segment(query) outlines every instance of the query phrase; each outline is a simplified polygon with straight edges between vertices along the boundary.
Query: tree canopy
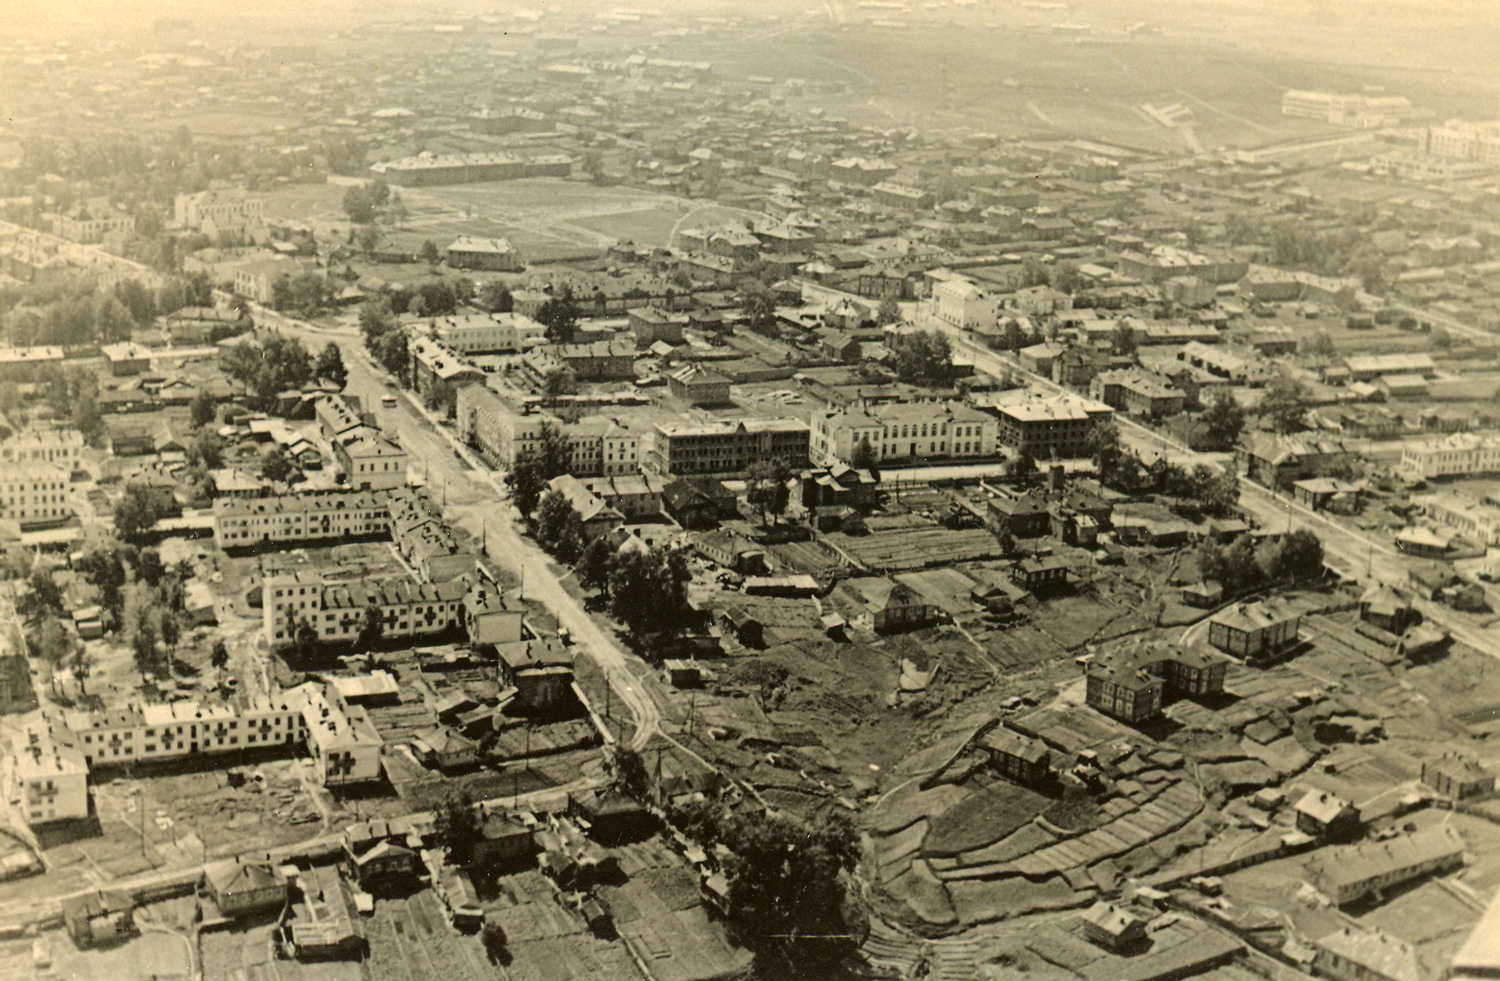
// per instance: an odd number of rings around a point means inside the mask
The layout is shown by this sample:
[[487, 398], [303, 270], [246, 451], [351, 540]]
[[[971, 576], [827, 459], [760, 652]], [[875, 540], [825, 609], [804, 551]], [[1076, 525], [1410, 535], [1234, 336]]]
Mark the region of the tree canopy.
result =
[[891, 348], [895, 369], [901, 380], [911, 383], [926, 384], [947, 384], [951, 382], [954, 372], [951, 345], [946, 335], [936, 330], [918, 330], [899, 334], [894, 341]]

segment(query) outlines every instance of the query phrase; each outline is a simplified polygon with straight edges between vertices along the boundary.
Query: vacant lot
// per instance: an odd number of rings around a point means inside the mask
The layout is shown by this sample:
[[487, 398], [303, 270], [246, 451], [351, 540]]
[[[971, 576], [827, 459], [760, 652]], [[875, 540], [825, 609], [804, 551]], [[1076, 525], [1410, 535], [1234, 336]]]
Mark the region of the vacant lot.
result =
[[923, 844], [923, 853], [930, 855], [950, 855], [982, 848], [1007, 837], [1042, 811], [1049, 803], [1048, 799], [1026, 788], [1007, 782], [997, 782], [990, 787], [979, 790], [959, 803], [932, 818], [930, 830]]

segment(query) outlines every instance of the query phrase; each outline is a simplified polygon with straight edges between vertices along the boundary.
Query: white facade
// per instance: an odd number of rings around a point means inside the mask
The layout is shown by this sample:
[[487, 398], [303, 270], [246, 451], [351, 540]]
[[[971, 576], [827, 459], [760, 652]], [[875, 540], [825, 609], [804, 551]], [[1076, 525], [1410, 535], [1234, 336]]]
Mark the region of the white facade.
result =
[[83, 755], [74, 744], [73, 734], [60, 725], [43, 719], [28, 724], [18, 740], [11, 768], [10, 799], [17, 805], [28, 824], [34, 826], [55, 821], [87, 818], [89, 810], [88, 785], [88, 768]]
[[463, 599], [467, 583], [458, 579], [431, 584], [409, 579], [343, 582], [326, 581], [314, 572], [269, 577], [262, 585], [263, 623], [266, 638], [274, 651], [294, 644], [297, 623], [305, 622], [314, 629], [320, 643], [352, 642], [359, 636], [368, 609], [373, 606], [381, 611], [384, 638], [435, 636], [464, 625]]
[[349, 705], [334, 688], [307, 683], [291, 692], [303, 701], [307, 745], [313, 756], [318, 780], [326, 787], [381, 779], [382, 740], [363, 707]]
[[174, 223], [182, 229], [200, 230], [212, 235], [227, 232], [243, 232], [249, 227], [261, 224], [264, 219], [264, 203], [262, 199], [250, 196], [242, 189], [213, 189], [191, 194], [178, 194], [174, 201]]
[[982, 289], [970, 280], [955, 277], [933, 285], [932, 294], [932, 312], [937, 319], [964, 330], [974, 330], [981, 327], [991, 327], [996, 323], [1002, 303], [1001, 298]]
[[76, 430], [31, 430], [17, 434], [0, 444], [0, 463], [15, 464], [45, 463], [52, 464], [70, 471], [76, 470], [81, 462], [85, 438]]
[[74, 514], [68, 489], [68, 474], [60, 467], [52, 464], [28, 463], [0, 467], [0, 517], [17, 521], [21, 526], [57, 523], [67, 520]]
[[1500, 472], [1500, 437], [1478, 435], [1470, 433], [1456, 433], [1450, 436], [1409, 444], [1402, 451], [1401, 469], [1411, 476], [1429, 479], [1447, 476], [1461, 476]]
[[529, 339], [545, 337], [545, 326], [530, 317], [514, 312], [439, 317], [429, 322], [434, 337], [448, 349], [461, 354], [494, 353], [512, 353], [522, 350]]
[[640, 466], [640, 436], [605, 417], [590, 417], [568, 424], [550, 414], [518, 412], [493, 391], [482, 386], [472, 385], [460, 389], [457, 396], [457, 419], [461, 439], [481, 449], [498, 466], [511, 468], [519, 457], [539, 450], [544, 427], [549, 426], [561, 434], [568, 444], [570, 453], [569, 472], [576, 476], [619, 476], [637, 473]]
[[815, 463], [828, 464], [839, 462], [850, 464], [856, 451], [866, 441], [872, 449], [877, 462], [927, 457], [972, 458], [993, 456], [997, 451], [998, 422], [994, 417], [962, 404], [937, 402], [918, 402], [850, 408], [821, 413], [813, 417], [810, 438], [810, 456]]
[[313, 540], [352, 538], [388, 533], [390, 526], [389, 503], [384, 493], [347, 491], [329, 493], [221, 500], [214, 502], [214, 534], [216, 546], [222, 549], [297, 543]]
[[405, 451], [393, 440], [372, 427], [360, 427], [347, 431], [332, 440], [333, 449], [350, 487], [363, 490], [379, 491], [403, 488], [408, 484], [408, 457]]

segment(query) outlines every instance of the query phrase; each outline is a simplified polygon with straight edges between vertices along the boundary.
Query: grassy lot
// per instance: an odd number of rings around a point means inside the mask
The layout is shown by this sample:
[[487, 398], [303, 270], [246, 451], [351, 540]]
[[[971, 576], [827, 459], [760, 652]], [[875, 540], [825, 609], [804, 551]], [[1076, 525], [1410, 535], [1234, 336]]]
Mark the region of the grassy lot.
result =
[[1026, 788], [1004, 781], [997, 781], [990, 787], [979, 790], [952, 807], [932, 818], [931, 828], [923, 844], [923, 853], [945, 855], [968, 851], [988, 846], [1011, 834], [1047, 807], [1049, 799]]

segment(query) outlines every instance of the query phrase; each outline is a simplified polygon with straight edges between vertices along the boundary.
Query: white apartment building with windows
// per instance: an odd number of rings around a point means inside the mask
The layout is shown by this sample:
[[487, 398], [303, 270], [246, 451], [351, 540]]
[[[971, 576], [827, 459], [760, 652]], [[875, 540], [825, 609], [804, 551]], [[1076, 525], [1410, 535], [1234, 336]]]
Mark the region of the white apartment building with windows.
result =
[[1500, 437], [1461, 432], [1447, 436], [1407, 444], [1402, 450], [1401, 469], [1411, 476], [1427, 479], [1452, 476], [1465, 476], [1500, 472]]
[[428, 322], [433, 335], [445, 348], [460, 354], [512, 353], [524, 350], [529, 340], [544, 338], [546, 327], [532, 318], [516, 312], [457, 315], [433, 319]]
[[262, 585], [263, 623], [266, 638], [274, 651], [294, 645], [298, 626], [304, 623], [313, 628], [320, 643], [350, 642], [358, 637], [369, 607], [380, 609], [384, 638], [428, 637], [463, 628], [464, 619], [463, 600], [468, 585], [462, 578], [431, 584], [407, 578], [382, 581], [330, 581], [314, 571], [268, 577]]
[[877, 462], [924, 458], [976, 458], [993, 456], [997, 451], [998, 423], [995, 417], [959, 403], [939, 402], [914, 402], [851, 407], [814, 415], [810, 436], [810, 456], [816, 464], [851, 463], [856, 451], [867, 441]]
[[201, 231], [211, 236], [223, 233], [242, 233], [264, 222], [264, 203], [262, 199], [248, 195], [242, 188], [212, 189], [190, 194], [178, 194], [174, 201], [174, 224], [183, 229]]
[[77, 746], [89, 768], [169, 761], [189, 757], [300, 745], [306, 738], [303, 700], [285, 693], [276, 697], [263, 697], [220, 703], [180, 702], [147, 704], [100, 712], [73, 711], [65, 715], [66, 726], [77, 737]]
[[10, 769], [9, 797], [19, 808], [28, 825], [35, 826], [57, 821], [87, 818], [89, 811], [88, 784], [89, 769], [83, 754], [76, 746], [76, 736], [58, 721], [44, 717], [27, 725], [18, 740]]
[[23, 527], [62, 523], [75, 514], [70, 499], [68, 474], [59, 466], [48, 463], [26, 463], [0, 466], [0, 517], [14, 520]]
[[35, 463], [52, 464], [71, 472], [79, 468], [85, 440], [78, 430], [26, 430], [0, 443], [0, 464], [28, 464]]
[[544, 427], [550, 426], [564, 437], [570, 449], [569, 473], [580, 477], [629, 475], [639, 472], [641, 458], [640, 437], [604, 416], [586, 417], [574, 423], [567, 423], [547, 413], [521, 413], [494, 391], [479, 385], [469, 385], [458, 390], [456, 412], [460, 438], [477, 448], [495, 465], [510, 469], [518, 458], [539, 449]]
[[387, 493], [364, 491], [333, 492], [272, 497], [221, 499], [214, 501], [214, 535], [216, 547], [230, 549], [296, 544], [316, 540], [333, 540], [385, 534], [390, 531], [390, 510]]

